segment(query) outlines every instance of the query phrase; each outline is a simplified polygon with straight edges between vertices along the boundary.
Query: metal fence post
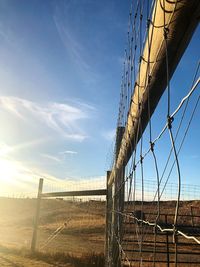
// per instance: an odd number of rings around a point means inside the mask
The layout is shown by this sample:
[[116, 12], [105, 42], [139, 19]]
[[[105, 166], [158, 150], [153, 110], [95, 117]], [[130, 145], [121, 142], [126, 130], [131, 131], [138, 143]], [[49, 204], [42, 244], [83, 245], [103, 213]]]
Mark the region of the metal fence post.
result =
[[31, 247], [31, 251], [34, 252], [35, 252], [37, 239], [37, 234], [39, 219], [40, 208], [41, 198], [43, 186], [43, 180], [44, 179], [40, 178], [39, 183], [37, 199], [36, 210], [35, 216], [33, 229], [33, 233]]

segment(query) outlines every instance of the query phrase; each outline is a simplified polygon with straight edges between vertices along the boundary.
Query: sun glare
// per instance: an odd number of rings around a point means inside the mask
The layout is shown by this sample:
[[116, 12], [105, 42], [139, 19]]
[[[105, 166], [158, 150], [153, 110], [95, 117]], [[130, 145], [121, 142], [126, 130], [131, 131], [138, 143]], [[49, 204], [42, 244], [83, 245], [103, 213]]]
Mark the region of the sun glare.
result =
[[3, 183], [7, 183], [9, 184], [14, 183], [16, 178], [19, 174], [18, 168], [17, 168], [16, 164], [11, 161], [3, 159], [0, 159], [0, 186]]

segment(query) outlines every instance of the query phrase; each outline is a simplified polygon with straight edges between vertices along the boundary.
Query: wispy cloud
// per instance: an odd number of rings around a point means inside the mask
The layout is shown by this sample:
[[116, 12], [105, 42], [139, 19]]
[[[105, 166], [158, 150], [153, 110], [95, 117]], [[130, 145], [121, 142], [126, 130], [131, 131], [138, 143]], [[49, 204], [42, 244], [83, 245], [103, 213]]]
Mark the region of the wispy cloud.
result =
[[60, 39], [68, 54], [72, 63], [76, 66], [77, 73], [81, 75], [80, 76], [84, 77], [84, 81], [91, 83], [95, 82], [98, 77], [98, 75], [94, 70], [93, 66], [91, 66], [90, 59], [89, 55], [86, 48], [82, 45], [82, 41], [80, 37], [77, 37], [75, 33], [73, 28], [70, 28], [70, 21], [67, 21], [66, 17], [67, 17], [65, 13], [70, 12], [67, 5], [64, 5], [56, 4], [55, 13], [53, 17], [54, 22], [59, 35]]
[[[0, 39], [7, 42], [8, 43], [6, 44], [13, 45], [14, 41], [14, 34], [11, 28], [12, 27], [8, 27], [10, 26], [6, 23], [4, 22], [6, 21], [2, 20], [0, 22]], [[0, 1], [0, 8], [2, 12], [3, 9], [1, 5], [2, 1]]]
[[[43, 153], [41, 155], [42, 157], [47, 159], [48, 160], [53, 161], [59, 163], [60, 163], [65, 160], [65, 156], [68, 155], [76, 155], [77, 153], [76, 151], [68, 150], [60, 152], [56, 155], [54, 155]], [[1, 153], [1, 149], [0, 151]]]
[[65, 47], [70, 53], [73, 58], [73, 59], [78, 66], [83, 70], [88, 71], [90, 70], [90, 66], [84, 58], [83, 56], [84, 50], [82, 46], [76, 40], [69, 31], [66, 26], [65, 26], [59, 21], [58, 17], [55, 16], [54, 19], [55, 24], [62, 42]]
[[16, 97], [0, 96], [0, 110], [5, 110], [9, 112], [27, 123], [40, 123], [44, 126], [48, 127], [62, 136], [62, 137], [79, 141], [83, 141], [87, 136], [85, 132], [80, 126], [80, 122], [90, 118], [93, 107], [88, 105], [82, 104], [80, 101], [75, 104], [75, 101], [72, 106], [72, 104], [52, 102], [44, 103], [38, 103], [28, 100]]
[[59, 153], [63, 155], [69, 154], [74, 155], [79, 153], [77, 151], [67, 150]]
[[52, 155], [46, 154], [41, 154], [41, 156], [49, 160], [57, 162], [61, 162], [61, 159], [58, 157]]

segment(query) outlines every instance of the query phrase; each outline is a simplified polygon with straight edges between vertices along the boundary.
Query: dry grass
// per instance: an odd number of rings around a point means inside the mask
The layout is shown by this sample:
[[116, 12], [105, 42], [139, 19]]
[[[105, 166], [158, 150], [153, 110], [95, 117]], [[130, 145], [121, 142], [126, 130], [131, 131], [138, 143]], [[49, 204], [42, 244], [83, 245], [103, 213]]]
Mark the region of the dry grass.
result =
[[[38, 235], [38, 250], [43, 245], [45, 240], [59, 227], [70, 218], [70, 221], [65, 229], [47, 246], [41, 251], [45, 252], [66, 252], [75, 254], [79, 256], [90, 252], [99, 253], [103, 253], [104, 249], [105, 217], [105, 203], [101, 202], [74, 202], [55, 200], [42, 200], [41, 207]], [[16, 199], [0, 198], [0, 229], [1, 243], [6, 246], [13, 246], [19, 248], [23, 247], [30, 248], [32, 233], [33, 220], [35, 212], [36, 200], [34, 199]]]
[[[32, 233], [32, 229], [36, 203], [36, 199], [24, 199], [0, 198], [0, 234], [1, 238], [0, 255], [0, 266], [14, 266], [19, 267], [23, 266], [27, 267], [32, 266], [42, 266], [44, 267], [57, 266], [78, 267], [103, 266], [104, 258], [103, 254], [104, 248], [105, 216], [105, 203], [101, 202], [74, 202], [55, 200], [42, 200], [41, 205], [40, 220], [38, 232], [38, 251], [34, 254], [30, 254], [30, 248]], [[67, 226], [49, 245], [42, 249], [41, 247], [50, 235], [60, 226], [70, 218], [70, 220]]]
[[[0, 266], [14, 266], [18, 267], [41, 266], [45, 267], [56, 266], [76, 267], [77, 266], [103, 266], [104, 237], [105, 229], [105, 202], [72, 202], [57, 200], [42, 200], [38, 236], [38, 252], [34, 255], [29, 253], [32, 234], [32, 228], [36, 202], [34, 199], [1, 199], [0, 201], [0, 234], [2, 247], [0, 247]], [[44, 242], [58, 227], [64, 224], [69, 218], [70, 220], [65, 229], [47, 246], [41, 249]], [[195, 207], [200, 207], [200, 201], [186, 201], [180, 203], [180, 210], [181, 214], [191, 214], [191, 204]], [[174, 213], [175, 205], [175, 201], [161, 202], [161, 211], [166, 214]], [[156, 213], [156, 204], [147, 202], [143, 204], [145, 213]], [[179, 224], [187, 224], [191, 225], [191, 217], [179, 217]], [[166, 263], [157, 263], [156, 267], [166, 266]], [[173, 223], [173, 217], [168, 216], [168, 223]], [[152, 263], [145, 263], [144, 267], [153, 266]], [[150, 220], [153, 221], [156, 217], [150, 214]], [[9, 262], [17, 262], [18, 265], [9, 265]], [[137, 202], [137, 209], [140, 209], [141, 203]], [[199, 225], [199, 220], [195, 219], [195, 225]], [[161, 217], [161, 223], [165, 221], [165, 217]], [[131, 209], [133, 206], [131, 203], [127, 209]], [[193, 211], [199, 214], [199, 208]], [[136, 238], [128, 234], [128, 238]], [[188, 265], [181, 265], [181, 267], [185, 267]], [[150, 241], [153, 236], [149, 236]], [[133, 266], [138, 266], [135, 262]], [[161, 237], [157, 236], [159, 241]], [[199, 265], [190, 265], [191, 267]], [[170, 264], [170, 267], [175, 265]]]
[[98, 254], [92, 253], [84, 254], [79, 257], [72, 255], [74, 254], [64, 253], [47, 253], [36, 251], [38, 252], [32, 253], [28, 250], [24, 248], [19, 249], [15, 248], [11, 248], [0, 246], [0, 260], [1, 266], [5, 266], [1, 264], [3, 259], [8, 265], [6, 266], [17, 266], [11, 264], [17, 261], [18, 261], [19, 266], [58, 266], [62, 267], [66, 266], [75, 267], [103, 267], [104, 265], [104, 255], [102, 254]]

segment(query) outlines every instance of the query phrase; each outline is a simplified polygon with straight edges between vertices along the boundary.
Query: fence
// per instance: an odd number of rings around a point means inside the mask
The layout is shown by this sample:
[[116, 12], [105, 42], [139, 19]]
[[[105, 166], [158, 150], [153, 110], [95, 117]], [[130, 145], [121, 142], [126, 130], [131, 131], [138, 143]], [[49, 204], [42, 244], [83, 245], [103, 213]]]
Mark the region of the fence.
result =
[[[185, 0], [176, 1], [160, 0], [152, 1], [152, 5], [147, 1], [138, 0], [133, 2], [130, 14], [127, 48], [125, 52], [125, 57], [121, 88], [120, 104], [116, 136], [115, 154], [112, 169], [107, 172], [107, 189], [89, 190], [84, 189], [80, 191], [41, 193], [41, 186], [38, 195], [38, 206], [31, 250], [35, 251], [38, 212], [41, 198], [75, 196], [98, 195], [106, 195], [106, 231], [105, 254], [107, 267], [134, 266], [192, 266], [200, 266], [199, 256], [200, 250], [200, 240], [199, 191], [198, 187], [191, 200], [189, 189], [183, 185], [183, 156], [182, 152], [192, 123], [195, 119], [200, 98], [198, 90], [200, 78], [198, 78], [200, 65], [198, 61], [191, 85], [180, 92], [181, 97], [174, 96], [171, 86], [171, 79], [180, 60], [191, 39], [198, 22], [200, 10], [200, 2], [193, 0], [189, 1]], [[47, 239], [47, 243], [64, 229], [65, 225], [55, 230], [54, 234]], [[166, 88], [165, 98], [161, 98]], [[153, 177], [153, 182], [149, 182], [149, 177]], [[184, 177], [189, 177], [188, 172]], [[161, 99], [161, 105], [157, 104]]]
[[[100, 187], [103, 183], [102, 179], [96, 181], [94, 186], [94, 181], [91, 183], [85, 181], [77, 183], [71, 181], [71, 183], [66, 181], [59, 187], [57, 181], [50, 185], [49, 186], [47, 180], [40, 179], [38, 191], [36, 210], [31, 247], [32, 252], [38, 251], [47, 253], [46, 252], [69, 253], [80, 257], [83, 254], [96, 253], [99, 255], [104, 252], [105, 215], [105, 200], [101, 201], [100, 197], [104, 197], [106, 194], [106, 189]], [[44, 185], [45, 191], [43, 191], [43, 181], [45, 181]], [[54, 183], [56, 187], [54, 189]], [[92, 183], [92, 189], [90, 189]]]
[[[188, 44], [197, 25], [200, 12], [200, 3], [196, 1], [152, 1], [151, 7], [148, 1], [134, 1], [130, 13], [127, 47], [125, 54], [124, 68], [122, 78], [118, 124], [116, 135], [115, 158], [112, 170], [107, 172], [107, 218], [106, 247], [106, 266], [110, 267], [129, 266], [200, 266], [199, 255], [200, 251], [199, 204], [200, 196], [198, 190], [192, 202], [186, 201], [187, 195], [182, 184], [184, 176], [189, 178], [189, 172], [183, 175], [184, 165], [184, 156], [188, 154], [186, 148], [182, 154], [192, 122], [195, 118], [200, 97], [198, 90], [199, 82], [199, 61], [196, 67], [191, 85], [180, 92], [181, 98], [175, 97], [171, 87], [170, 80]], [[147, 183], [150, 176], [154, 178], [154, 188]], [[176, 181], [169, 196], [168, 190], [170, 183]], [[156, 106], [164, 92], [167, 87], [166, 92], [161, 100], [161, 105]]]

